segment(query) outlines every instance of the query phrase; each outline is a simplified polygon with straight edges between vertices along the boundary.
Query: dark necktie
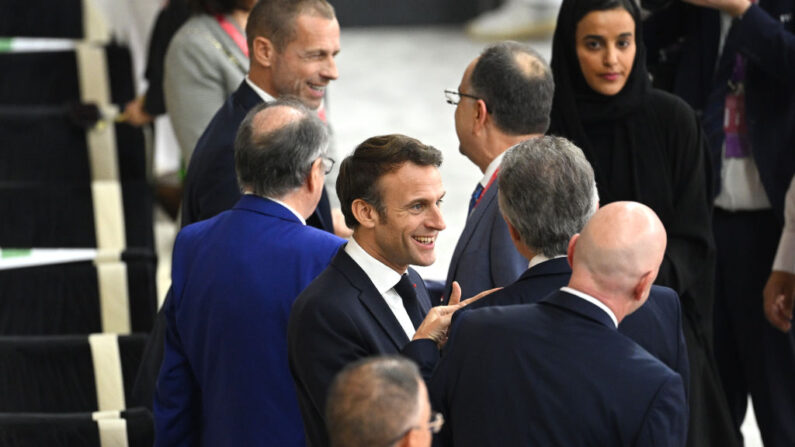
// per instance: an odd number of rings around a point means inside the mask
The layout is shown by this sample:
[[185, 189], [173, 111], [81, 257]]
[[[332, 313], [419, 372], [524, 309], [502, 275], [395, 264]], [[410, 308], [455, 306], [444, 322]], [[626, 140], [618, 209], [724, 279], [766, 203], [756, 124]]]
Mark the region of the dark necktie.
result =
[[469, 210], [468, 213], [471, 213], [478, 201], [484, 189], [483, 185], [480, 183], [478, 183], [472, 195], [469, 206]]
[[406, 310], [416, 330], [418, 328], [423, 319], [422, 312], [416, 293], [414, 285], [409, 278], [407, 274], [403, 274], [399, 282], [393, 287], [402, 299], [404, 307]]

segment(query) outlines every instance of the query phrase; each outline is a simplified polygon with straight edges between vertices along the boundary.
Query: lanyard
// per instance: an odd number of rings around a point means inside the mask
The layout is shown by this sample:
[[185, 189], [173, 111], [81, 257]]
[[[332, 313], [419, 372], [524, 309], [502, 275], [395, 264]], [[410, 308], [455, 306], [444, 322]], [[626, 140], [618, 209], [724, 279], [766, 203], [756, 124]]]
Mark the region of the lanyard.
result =
[[477, 207], [478, 204], [487, 191], [494, 182], [496, 179], [500, 169], [499, 166], [495, 171], [491, 177], [489, 181], [482, 191], [477, 199], [473, 208]]
[[239, 31], [237, 27], [227, 20], [225, 16], [221, 14], [217, 14], [215, 17], [223, 31], [230, 37], [241, 50], [246, 57], [250, 56], [249, 55], [249, 51], [246, 39], [244, 35]]

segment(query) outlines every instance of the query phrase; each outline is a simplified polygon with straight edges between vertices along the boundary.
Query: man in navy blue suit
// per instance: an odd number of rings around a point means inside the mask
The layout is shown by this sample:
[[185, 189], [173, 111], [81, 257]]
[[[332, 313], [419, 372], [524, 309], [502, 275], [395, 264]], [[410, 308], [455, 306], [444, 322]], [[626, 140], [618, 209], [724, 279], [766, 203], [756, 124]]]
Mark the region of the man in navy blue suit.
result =
[[450, 296], [453, 281], [459, 282], [463, 296], [469, 296], [486, 289], [508, 285], [517, 279], [527, 266], [527, 262], [513, 245], [497, 203], [498, 187], [496, 180], [504, 153], [512, 146], [527, 139], [543, 135], [549, 126], [554, 84], [550, 68], [541, 56], [526, 44], [515, 42], [502, 42], [488, 47], [468, 65], [456, 91], [447, 91], [448, 103], [456, 104], [455, 126], [460, 146], [460, 152], [476, 165], [483, 174], [473, 194], [464, 229], [456, 245], [447, 274], [445, 296]]
[[[250, 68], [248, 76], [218, 111], [202, 135], [192, 156], [185, 180], [182, 202], [182, 226], [207, 219], [234, 206], [241, 197], [241, 191], [236, 179], [233, 143], [240, 124], [248, 112], [257, 105], [284, 96], [294, 96], [311, 109], [318, 109], [326, 86], [338, 76], [334, 58], [339, 50], [339, 26], [332, 6], [324, 0], [303, 0], [291, 2], [268, 0], [259, 0], [251, 11], [246, 30], [250, 52]], [[157, 374], [161, 363], [165, 324], [161, 311], [150, 336], [136, 380], [133, 394], [136, 401], [150, 408]], [[309, 225], [330, 232], [336, 232], [325, 187], [313, 214], [306, 220]], [[344, 236], [348, 230], [340, 220], [336, 233]]]
[[[530, 263], [527, 269], [516, 282], [464, 308], [462, 312], [486, 306], [534, 303], [569, 283], [571, 271], [566, 255], [568, 241], [583, 228], [599, 205], [593, 170], [581, 150], [565, 139], [556, 137], [540, 137], [520, 143], [508, 151], [504, 158], [499, 178], [499, 204], [516, 248]], [[625, 318], [619, 326], [619, 332], [628, 336], [672, 369], [680, 374], [687, 390], [689, 377], [689, 365], [682, 327], [681, 305], [677, 293], [668, 287], [653, 286], [645, 304], [635, 312]]]
[[447, 350], [438, 365], [430, 385], [431, 397], [447, 420], [441, 435], [441, 444], [460, 446], [553, 445], [578, 446], [684, 446], [686, 438], [688, 413], [682, 377], [617, 330], [620, 322], [644, 304], [659, 270], [666, 244], [665, 229], [652, 210], [638, 203], [614, 202], [598, 211], [579, 234], [572, 237], [568, 247], [568, 259], [573, 269], [568, 285], [536, 303], [510, 306], [495, 306], [463, 312], [452, 325]]
[[[312, 109], [318, 109], [322, 102], [326, 86], [338, 76], [335, 57], [340, 50], [339, 27], [333, 7], [324, 0], [303, 0], [292, 2], [265, 0], [258, 2], [251, 11], [246, 27], [250, 64], [249, 73], [239, 87], [218, 111], [197, 143], [185, 177], [182, 211], [182, 226], [211, 217], [233, 206], [240, 197], [241, 193], [236, 181], [233, 157], [233, 142], [240, 123], [251, 108], [262, 102], [268, 102], [283, 96], [293, 96]], [[311, 225], [333, 233], [334, 224], [325, 188], [317, 210], [307, 221]]]
[[158, 378], [154, 409], [157, 446], [200, 445], [260, 445], [303, 446], [305, 442], [301, 417], [287, 361], [287, 320], [294, 298], [326, 267], [344, 240], [306, 224], [305, 219], [313, 213], [321, 194], [325, 177], [333, 162], [327, 157], [328, 132], [315, 113], [296, 101], [281, 100], [256, 106], [244, 119], [234, 145], [237, 176], [244, 195], [231, 210], [182, 229], [175, 242], [172, 271], [172, 294], [164, 309], [167, 322], [164, 361]]
[[288, 337], [290, 370], [295, 381], [309, 445], [315, 447], [328, 445], [324, 413], [328, 389], [334, 376], [348, 364], [364, 357], [382, 354], [401, 354], [416, 362], [424, 378], [428, 379], [439, 357], [439, 349], [444, 344], [452, 313], [469, 301], [459, 303], [460, 289], [456, 289], [448, 306], [433, 307], [422, 279], [409, 265], [427, 266], [434, 262], [436, 237], [446, 227], [439, 206], [445, 193], [438, 168], [442, 160], [441, 152], [405, 135], [387, 135], [369, 138], [341, 163], [337, 188], [346, 222], [354, 231], [352, 239], [336, 255], [327, 269], [300, 294], [293, 308], [288, 325]]

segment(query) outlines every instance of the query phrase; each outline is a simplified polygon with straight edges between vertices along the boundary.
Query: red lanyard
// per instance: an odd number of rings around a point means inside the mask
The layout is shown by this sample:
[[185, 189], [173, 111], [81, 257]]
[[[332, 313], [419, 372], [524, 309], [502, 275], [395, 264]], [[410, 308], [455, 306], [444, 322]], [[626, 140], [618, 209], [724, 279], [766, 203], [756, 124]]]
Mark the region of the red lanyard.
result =
[[498, 167], [493, 174], [487, 184], [481, 192], [474, 205], [473, 209], [476, 207], [486, 192], [494, 182], [496, 179], [499, 172], [500, 168]]
[[241, 50], [246, 57], [250, 56], [249, 55], [249, 51], [246, 39], [244, 35], [238, 29], [238, 28], [228, 21], [224, 15], [218, 13], [215, 17], [218, 22], [220, 26], [226, 33], [235, 43]]

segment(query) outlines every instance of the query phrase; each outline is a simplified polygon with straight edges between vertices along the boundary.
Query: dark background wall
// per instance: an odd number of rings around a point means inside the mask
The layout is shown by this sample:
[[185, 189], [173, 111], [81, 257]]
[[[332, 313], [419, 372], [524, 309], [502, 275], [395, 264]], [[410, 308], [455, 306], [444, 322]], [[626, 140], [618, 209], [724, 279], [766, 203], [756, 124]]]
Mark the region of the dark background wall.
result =
[[359, 26], [444, 24], [461, 23], [475, 16], [485, 10], [490, 9], [500, 3], [500, 0], [330, 0], [336, 10], [341, 26], [346, 27]]

